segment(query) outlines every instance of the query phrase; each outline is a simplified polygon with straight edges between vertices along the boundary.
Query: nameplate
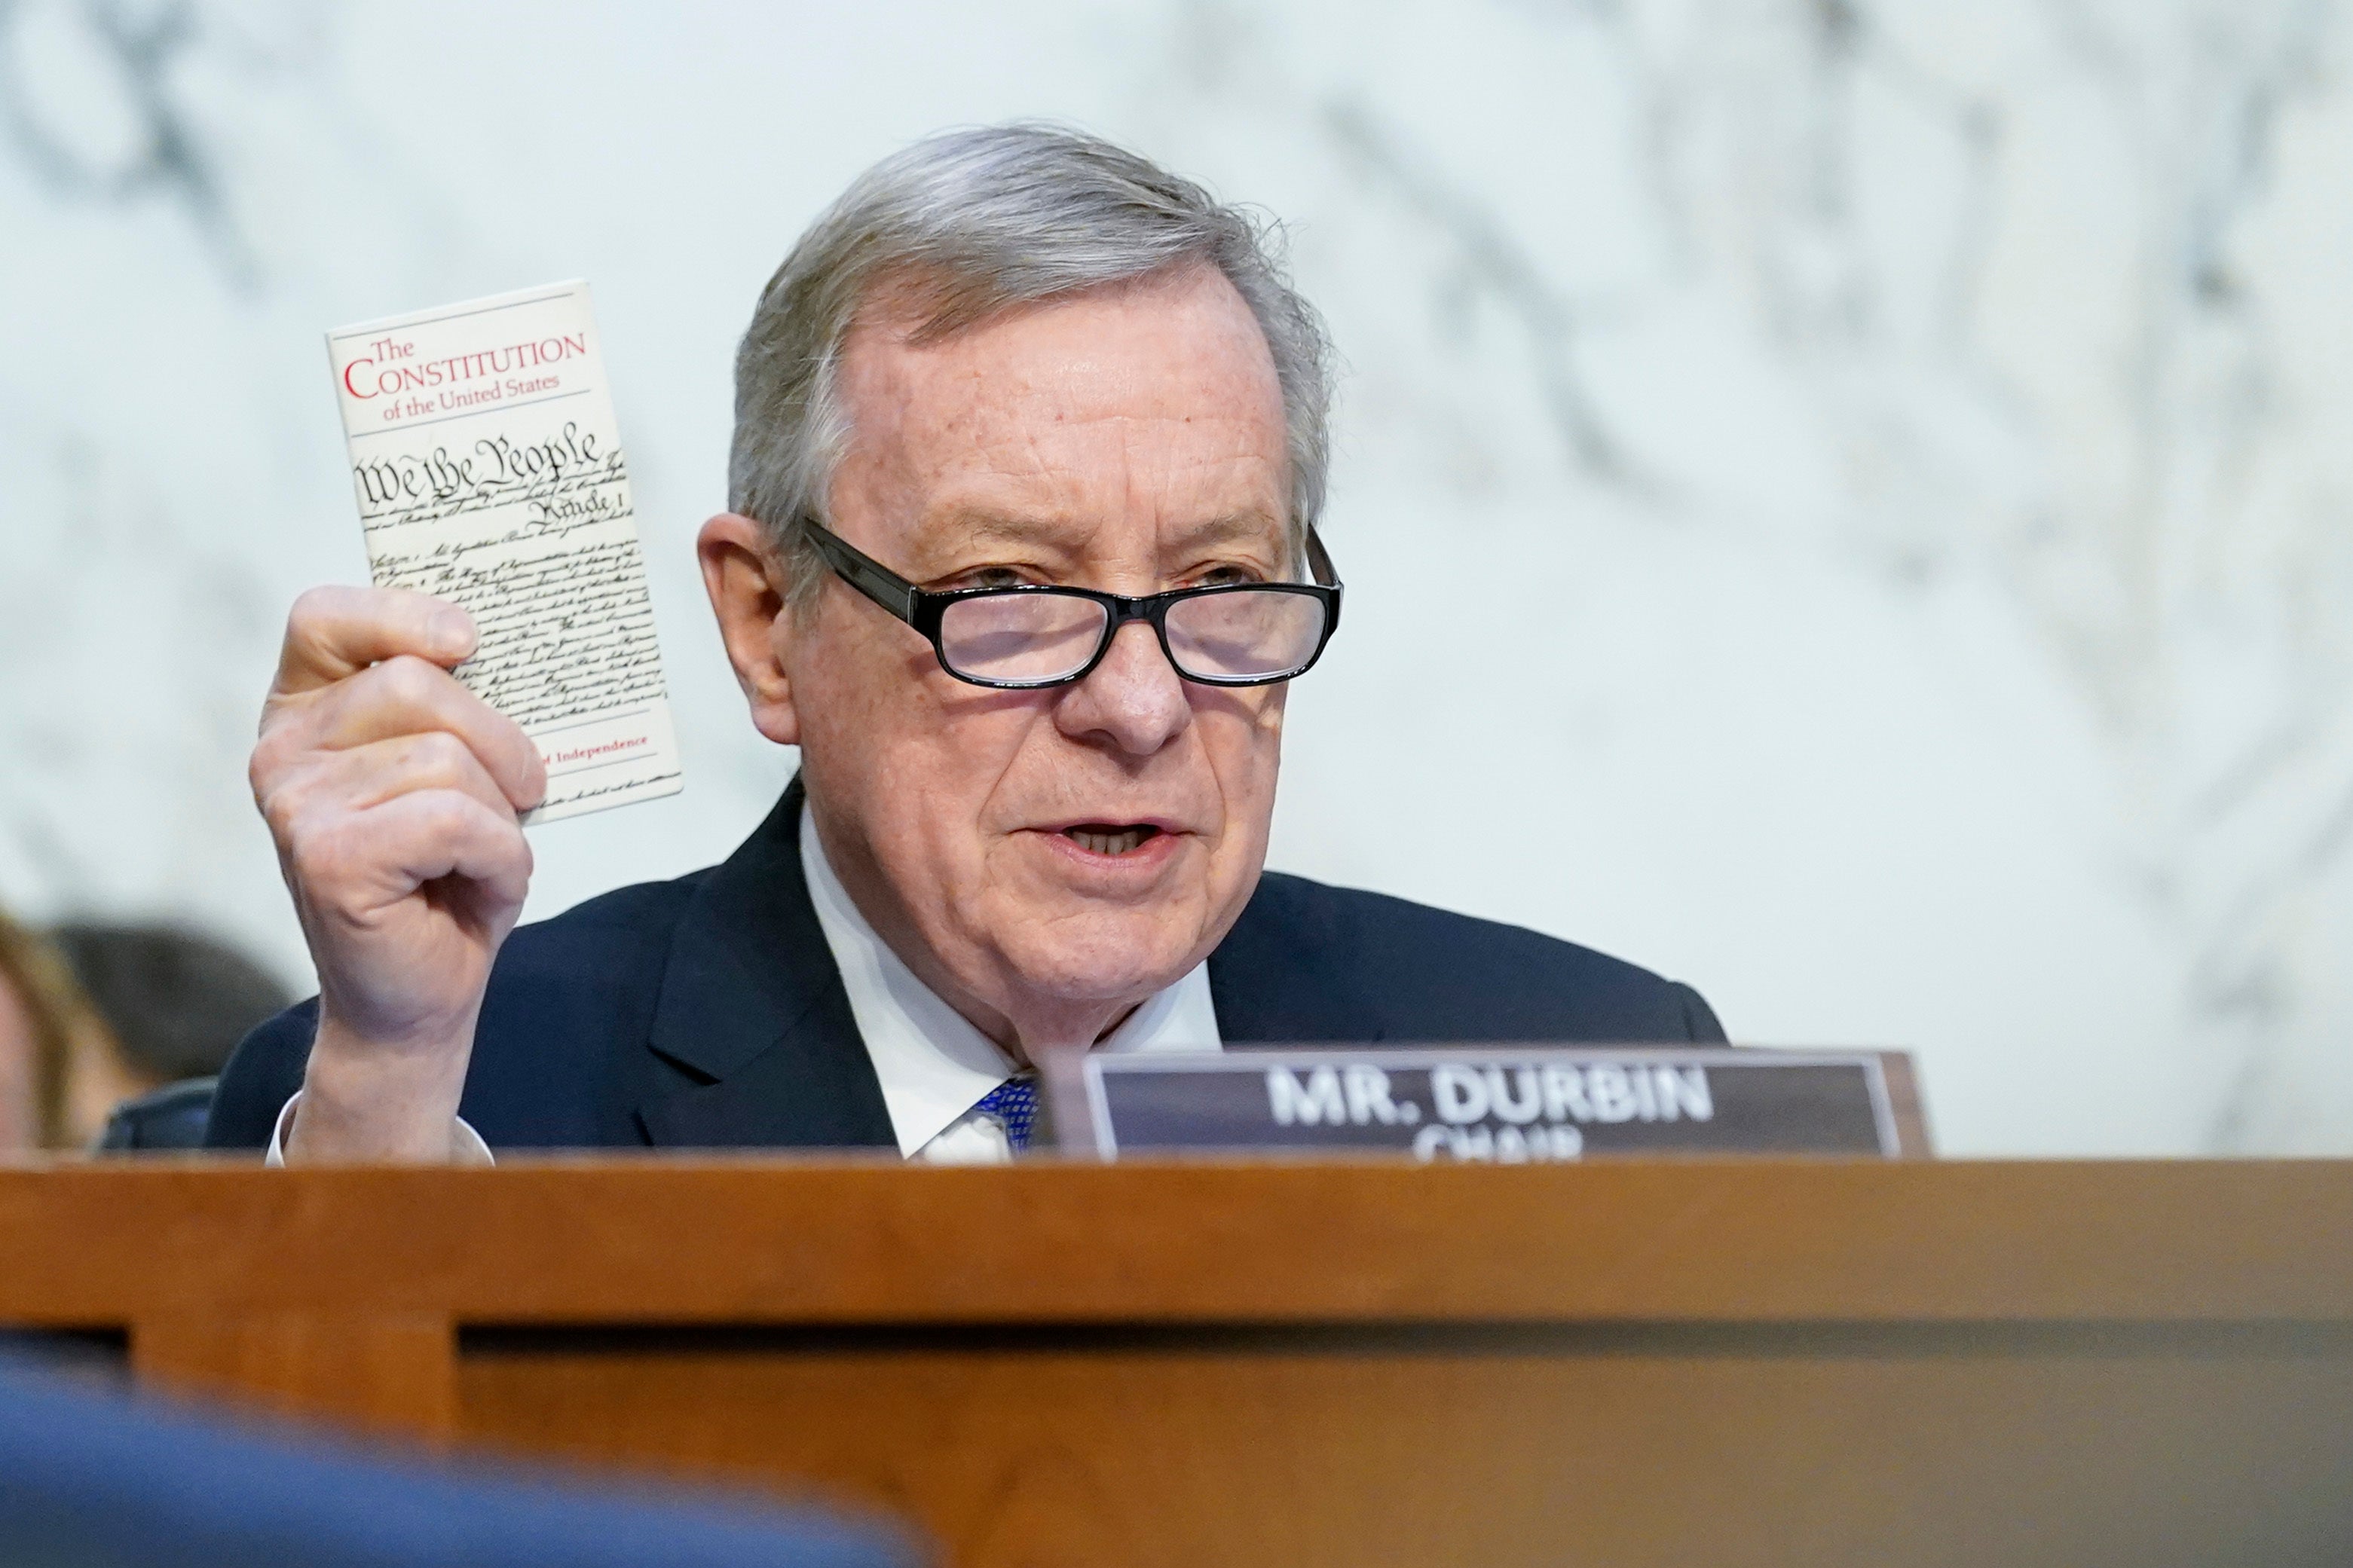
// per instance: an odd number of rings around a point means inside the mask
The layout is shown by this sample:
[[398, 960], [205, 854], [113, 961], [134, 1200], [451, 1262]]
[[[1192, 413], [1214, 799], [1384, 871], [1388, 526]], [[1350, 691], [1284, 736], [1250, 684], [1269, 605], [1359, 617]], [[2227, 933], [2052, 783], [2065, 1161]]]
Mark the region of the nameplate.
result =
[[1700, 1154], [1801, 1154], [1895, 1157], [1924, 1152], [1908, 1058], [1900, 1053], [1502, 1046], [1480, 1048], [1236, 1050], [1223, 1053], [1087, 1056], [1082, 1079], [1086, 1139], [1103, 1158], [1149, 1152], [1281, 1152], [1333, 1154], [1395, 1152], [1423, 1162], [1548, 1163], [1611, 1155]]

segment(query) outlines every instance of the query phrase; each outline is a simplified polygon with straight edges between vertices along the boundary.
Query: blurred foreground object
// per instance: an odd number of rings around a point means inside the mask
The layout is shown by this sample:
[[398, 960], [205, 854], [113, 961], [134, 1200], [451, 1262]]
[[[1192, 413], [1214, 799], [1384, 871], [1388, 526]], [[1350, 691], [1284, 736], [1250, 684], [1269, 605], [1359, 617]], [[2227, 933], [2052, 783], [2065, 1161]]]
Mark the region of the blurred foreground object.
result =
[[326, 1568], [874, 1568], [913, 1562], [912, 1554], [880, 1532], [823, 1517], [649, 1489], [634, 1498], [610, 1484], [476, 1464], [464, 1475], [453, 1465], [373, 1451], [288, 1431], [269, 1433], [43, 1373], [31, 1362], [0, 1361], [0, 1563], [53, 1568], [251, 1568], [263, 1564]]

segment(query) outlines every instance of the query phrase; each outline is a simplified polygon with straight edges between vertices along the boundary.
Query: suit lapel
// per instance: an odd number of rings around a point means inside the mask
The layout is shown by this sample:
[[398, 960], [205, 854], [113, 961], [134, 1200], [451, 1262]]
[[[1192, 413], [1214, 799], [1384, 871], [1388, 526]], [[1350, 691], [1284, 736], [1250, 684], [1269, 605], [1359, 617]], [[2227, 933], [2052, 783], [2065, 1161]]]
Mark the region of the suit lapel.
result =
[[666, 1147], [834, 1147], [897, 1144], [889, 1115], [836, 964], [809, 900], [799, 852], [798, 824], [804, 791], [797, 777], [762, 826], [698, 888], [673, 936], [649, 1044], [651, 1049], [704, 1082], [639, 1105], [638, 1117], [651, 1143]]

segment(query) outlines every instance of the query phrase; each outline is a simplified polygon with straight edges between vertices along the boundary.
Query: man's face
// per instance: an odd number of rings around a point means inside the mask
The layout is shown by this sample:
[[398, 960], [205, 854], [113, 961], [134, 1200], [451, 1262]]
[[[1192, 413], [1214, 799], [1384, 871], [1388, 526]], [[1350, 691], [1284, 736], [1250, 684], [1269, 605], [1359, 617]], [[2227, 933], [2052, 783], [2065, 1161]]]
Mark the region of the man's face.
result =
[[[1082, 1045], [1208, 954], [1247, 902], [1262, 866], [1278, 769], [1284, 688], [1216, 689], [1182, 682], [1146, 625], [1129, 624], [1096, 670], [1071, 687], [1039, 691], [988, 690], [949, 678], [923, 637], [838, 580], [828, 579], [814, 611], [774, 623], [812, 808], [828, 856], [869, 918], [927, 983], [1002, 1039], [1028, 1049]], [[1222, 276], [1205, 268], [1032, 309], [921, 347], [906, 341], [912, 322], [880, 310], [850, 337], [839, 393], [853, 432], [830, 496], [833, 527], [852, 544], [927, 589], [1052, 582], [1136, 595], [1192, 584], [1289, 576], [1285, 411], [1268, 347], [1247, 306]]]

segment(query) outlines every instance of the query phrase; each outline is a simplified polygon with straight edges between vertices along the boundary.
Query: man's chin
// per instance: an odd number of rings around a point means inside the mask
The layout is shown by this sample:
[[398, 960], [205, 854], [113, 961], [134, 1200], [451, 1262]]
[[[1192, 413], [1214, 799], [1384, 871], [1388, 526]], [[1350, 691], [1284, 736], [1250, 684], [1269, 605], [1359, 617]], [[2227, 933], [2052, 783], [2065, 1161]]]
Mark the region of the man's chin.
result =
[[1137, 1003], [1180, 979], [1199, 961], [1197, 922], [1186, 921], [1182, 931], [1173, 930], [1166, 916], [1145, 911], [1089, 910], [1023, 921], [1001, 952], [1024, 985], [1040, 995], [1071, 1003]]
[[984, 923], [997, 937], [989, 943], [1032, 994], [1074, 1002], [1138, 1002], [1178, 980], [1203, 958], [1229, 921], [1219, 919], [1219, 888], [1209, 845], [1196, 835], [1176, 834], [1156, 847], [1149, 843], [1119, 856], [1070, 852], [1049, 834], [1026, 834], [1018, 855], [997, 864]]

